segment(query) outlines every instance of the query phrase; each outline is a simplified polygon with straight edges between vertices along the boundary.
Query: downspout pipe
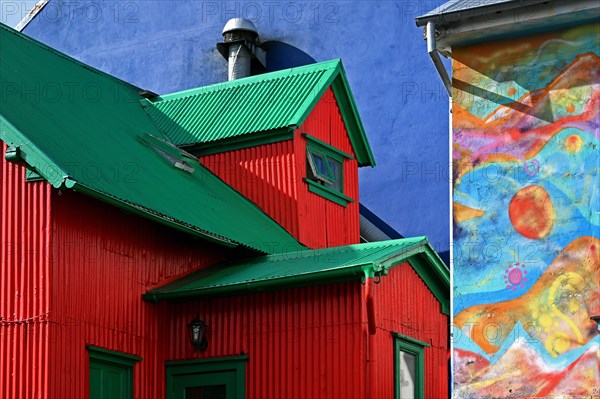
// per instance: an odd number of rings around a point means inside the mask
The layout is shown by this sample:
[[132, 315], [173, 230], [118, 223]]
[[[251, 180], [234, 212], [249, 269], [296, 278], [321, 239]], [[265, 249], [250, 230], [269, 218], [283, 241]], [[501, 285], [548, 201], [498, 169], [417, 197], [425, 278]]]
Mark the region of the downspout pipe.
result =
[[447, 71], [444, 66], [440, 57], [440, 54], [437, 47], [436, 32], [436, 25], [432, 22], [428, 22], [426, 26], [427, 50], [437, 71], [445, 86], [449, 97], [452, 97], [452, 86], [450, 78]]

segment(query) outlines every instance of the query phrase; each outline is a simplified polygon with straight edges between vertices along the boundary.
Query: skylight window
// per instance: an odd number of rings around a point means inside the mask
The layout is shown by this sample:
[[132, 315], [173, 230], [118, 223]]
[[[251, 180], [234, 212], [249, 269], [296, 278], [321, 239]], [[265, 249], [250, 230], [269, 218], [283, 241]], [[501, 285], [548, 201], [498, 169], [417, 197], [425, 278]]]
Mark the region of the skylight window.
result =
[[198, 161], [196, 157], [179, 148], [167, 140], [146, 133], [141, 139], [141, 140], [170, 163], [174, 167], [189, 173], [193, 173], [195, 169], [192, 164]]

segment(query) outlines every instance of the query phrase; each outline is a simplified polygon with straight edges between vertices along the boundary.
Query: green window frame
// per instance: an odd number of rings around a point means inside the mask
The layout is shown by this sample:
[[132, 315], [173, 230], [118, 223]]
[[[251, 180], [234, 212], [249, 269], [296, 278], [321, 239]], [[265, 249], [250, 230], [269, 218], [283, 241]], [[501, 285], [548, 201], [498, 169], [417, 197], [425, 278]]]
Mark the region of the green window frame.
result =
[[248, 359], [247, 355], [217, 358], [175, 361], [166, 361], [166, 399], [176, 399], [185, 398], [187, 389], [196, 389], [203, 386], [225, 385], [227, 390], [226, 395], [226, 399], [244, 399], [246, 395], [246, 366]]
[[308, 185], [309, 191], [324, 197], [340, 205], [345, 206], [350, 202], [354, 202], [354, 200], [344, 195], [344, 168], [346, 159], [354, 159], [351, 155], [345, 153], [316, 138], [305, 133], [301, 135], [306, 138], [306, 177], [304, 180]]
[[135, 363], [143, 359], [140, 357], [89, 345], [85, 347], [88, 351], [90, 371], [89, 378], [91, 399], [124, 399], [133, 398], [133, 372]]
[[402, 396], [402, 385], [405, 381], [402, 372], [404, 359], [402, 355], [403, 353], [414, 356], [415, 362], [414, 366], [415, 374], [413, 379], [414, 383], [414, 392], [412, 398], [424, 398], [425, 368], [424, 356], [425, 348], [431, 345], [427, 343], [395, 332], [392, 333], [394, 340], [394, 399], [410, 399]]

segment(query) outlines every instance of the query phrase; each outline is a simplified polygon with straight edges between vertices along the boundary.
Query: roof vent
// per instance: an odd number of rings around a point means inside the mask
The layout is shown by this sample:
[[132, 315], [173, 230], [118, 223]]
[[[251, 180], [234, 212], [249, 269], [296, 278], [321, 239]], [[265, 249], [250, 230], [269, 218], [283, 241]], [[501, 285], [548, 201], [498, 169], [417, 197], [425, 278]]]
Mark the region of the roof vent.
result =
[[241, 18], [233, 18], [227, 22], [222, 32], [224, 42], [217, 44], [217, 48], [224, 58], [228, 59], [228, 80], [233, 80], [251, 76], [251, 75], [264, 72], [266, 65], [266, 53], [260, 46], [258, 34], [255, 26], [253, 22], [247, 19]]

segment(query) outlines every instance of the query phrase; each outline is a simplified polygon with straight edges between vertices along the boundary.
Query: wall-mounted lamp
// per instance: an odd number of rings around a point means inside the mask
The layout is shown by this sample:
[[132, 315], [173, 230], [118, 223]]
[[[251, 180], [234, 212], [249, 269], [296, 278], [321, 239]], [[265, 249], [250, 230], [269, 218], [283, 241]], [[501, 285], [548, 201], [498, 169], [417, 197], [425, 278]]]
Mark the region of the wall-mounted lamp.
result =
[[189, 335], [190, 341], [195, 350], [205, 351], [208, 346], [208, 341], [205, 334], [207, 324], [196, 316], [196, 318], [188, 324]]

